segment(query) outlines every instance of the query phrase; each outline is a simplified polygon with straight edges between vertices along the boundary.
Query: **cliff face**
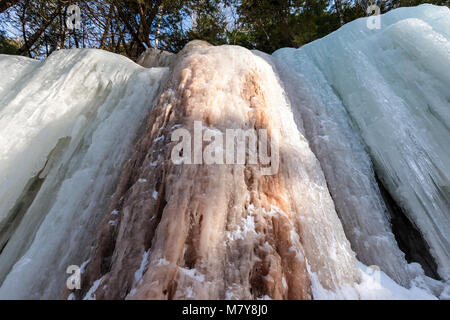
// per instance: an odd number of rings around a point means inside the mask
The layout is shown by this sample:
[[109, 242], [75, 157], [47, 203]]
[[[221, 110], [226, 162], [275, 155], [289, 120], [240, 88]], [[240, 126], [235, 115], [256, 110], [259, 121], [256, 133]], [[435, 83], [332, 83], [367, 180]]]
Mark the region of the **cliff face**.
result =
[[[354, 257], [337, 216], [319, 164], [294, 122], [283, 90], [277, 80], [270, 65], [247, 50], [239, 47], [213, 47], [201, 42], [193, 42], [179, 53], [171, 76], [157, 105], [148, 118], [146, 130], [124, 168], [119, 185], [98, 234], [97, 242], [83, 277], [83, 289], [78, 294], [78, 298], [115, 299], [250, 299], [268, 297], [275, 299], [312, 299], [310, 272], [317, 275], [322, 286], [329, 289], [357, 282], [360, 275]], [[183, 128], [193, 133], [194, 121], [201, 121], [203, 132], [216, 131], [225, 134], [226, 129], [267, 129], [272, 153], [279, 151], [279, 165], [272, 174], [264, 175], [260, 164], [174, 164], [170, 156], [177, 142], [170, 141], [174, 128]], [[340, 256], [335, 261], [330, 256]], [[208, 147], [203, 143], [203, 152]]]

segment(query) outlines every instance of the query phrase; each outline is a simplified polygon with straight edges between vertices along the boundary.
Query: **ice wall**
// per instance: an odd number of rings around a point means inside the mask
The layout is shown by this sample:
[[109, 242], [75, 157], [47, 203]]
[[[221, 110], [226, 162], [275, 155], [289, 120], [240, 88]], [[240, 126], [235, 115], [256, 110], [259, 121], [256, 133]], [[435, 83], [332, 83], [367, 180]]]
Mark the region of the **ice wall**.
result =
[[[282, 49], [271, 56], [234, 46], [213, 47], [203, 42], [192, 42], [176, 56], [150, 50], [139, 61], [145, 66], [164, 64], [171, 68], [143, 68], [123, 57], [97, 50], [58, 51], [41, 63], [27, 58], [0, 55], [0, 278], [0, 298], [158, 299], [224, 299], [421, 298], [448, 297], [449, 287], [421, 276], [418, 264], [407, 264], [392, 235], [386, 208], [377, 185], [374, 171], [426, 238], [444, 279], [449, 275], [449, 128], [450, 85], [449, 9], [430, 6], [396, 10], [381, 17], [382, 29], [368, 30], [365, 19], [354, 21], [327, 37], [298, 49]], [[173, 164], [171, 157], [175, 143], [170, 138], [175, 129], [193, 130], [193, 121], [203, 121], [202, 132], [214, 140], [228, 129], [266, 129], [279, 154], [279, 170], [273, 175], [260, 175], [261, 164]], [[82, 265], [82, 290], [71, 293], [64, 289], [69, 265]], [[403, 288], [382, 273], [375, 273], [356, 260], [347, 238], [364, 264], [377, 264]], [[213, 153], [224, 151], [216, 146]]]
[[283, 59], [265, 57], [274, 67], [289, 97], [296, 121], [303, 131], [320, 163], [347, 237], [350, 241], [353, 249], [357, 254], [358, 259], [368, 265], [378, 265], [391, 277], [401, 284], [408, 287], [412, 278], [408, 270], [404, 255], [399, 249], [389, 224], [389, 217], [375, 179], [370, 158], [364, 149], [364, 145], [358, 133], [352, 125], [343, 105], [332, 90], [323, 90], [327, 85], [326, 81], [308, 59], [302, 56], [296, 55], [294, 64], [288, 66]]
[[[68, 296], [87, 299], [254, 299], [269, 297], [273, 299], [312, 299], [311, 280], [313, 276], [319, 286], [333, 292], [346, 285], [352, 287], [360, 282], [361, 273], [337, 215], [319, 163], [294, 121], [289, 102], [271, 65], [242, 47], [230, 46], [213, 47], [201, 42], [192, 42], [178, 54], [173, 72], [157, 105], [148, 118], [147, 128], [122, 173], [121, 181], [98, 233], [97, 244], [92, 253], [84, 277], [83, 289]], [[205, 164], [174, 164], [170, 156], [176, 144], [170, 140], [175, 129], [185, 129], [194, 137], [194, 121], [202, 121], [202, 134], [213, 134], [213, 141], [225, 136], [226, 129], [265, 129], [279, 152], [280, 163], [273, 175], [261, 175], [261, 163]], [[213, 149], [223, 155], [229, 148], [219, 144]], [[202, 149], [206, 153], [208, 143], [204, 143]]]
[[[302, 81], [312, 83], [314, 94], [323, 108], [311, 112], [340, 113], [343, 105], [356, 125], [369, 151], [382, 182], [418, 228], [431, 248], [431, 252], [438, 264], [441, 277], [448, 279], [450, 272], [450, 115], [450, 10], [445, 7], [423, 5], [418, 7], [397, 9], [381, 16], [381, 29], [368, 29], [366, 19], [360, 19], [350, 23], [324, 38], [298, 49], [282, 49], [273, 54], [301, 75]], [[362, 208], [355, 208], [365, 218], [357, 218], [363, 225], [372, 224], [386, 230], [381, 213], [384, 209], [377, 204], [378, 200], [363, 198], [362, 205], [367, 199], [376, 205], [371, 213], [375, 219], [369, 218]], [[358, 172], [352, 177], [370, 177], [365, 186], [373, 189], [373, 179], [368, 166], [364, 164], [366, 173]], [[327, 143], [313, 143], [326, 172], [329, 161], [320, 156], [321, 148]], [[335, 198], [340, 212], [345, 214], [341, 208], [351, 204], [351, 195], [346, 204], [339, 206], [339, 197]], [[354, 161], [349, 161], [347, 170], [359, 170]], [[368, 250], [373, 257], [378, 253], [372, 245]], [[348, 231], [354, 219], [344, 221]], [[331, 135], [319, 135], [316, 139], [326, 139]], [[360, 149], [358, 142], [352, 138], [356, 143], [355, 149]], [[340, 142], [330, 148], [339, 148]], [[365, 249], [356, 249], [359, 255]], [[373, 226], [367, 226], [365, 230], [371, 230]], [[360, 163], [367, 162], [362, 156]]]
[[0, 135], [0, 249], [0, 298], [58, 298], [68, 276], [65, 269], [71, 265], [81, 265], [89, 253], [97, 225], [114, 190], [122, 166], [135, 139], [167, 73], [166, 69], [145, 69], [124, 57], [97, 50], [63, 50], [54, 53], [42, 63], [26, 58], [0, 55]]

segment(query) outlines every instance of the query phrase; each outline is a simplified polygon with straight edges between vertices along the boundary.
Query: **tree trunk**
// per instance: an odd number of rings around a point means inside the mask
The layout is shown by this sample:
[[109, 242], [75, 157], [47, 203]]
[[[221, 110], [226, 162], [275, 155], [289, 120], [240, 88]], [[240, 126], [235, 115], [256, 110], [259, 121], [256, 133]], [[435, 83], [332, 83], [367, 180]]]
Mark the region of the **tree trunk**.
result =
[[341, 26], [345, 24], [343, 15], [342, 10], [342, 5], [340, 0], [334, 0], [335, 5], [336, 9], [336, 11], [339, 17], [340, 23]]
[[29, 52], [31, 48], [36, 42], [39, 38], [58, 15], [58, 10], [55, 10], [49, 18], [28, 40], [24, 39], [25, 42], [23, 46], [18, 50], [17, 54], [20, 55], [29, 54]]
[[110, 27], [110, 26], [112, 19], [113, 11], [110, 4], [108, 11], [109, 10], [106, 23], [105, 25], [103, 34], [101, 39], [99, 48], [102, 49], [106, 48], [105, 47], [106, 41]]
[[136, 33], [134, 29], [129, 22], [129, 21], [123, 12], [120, 8], [117, 8], [117, 11], [120, 19], [124, 24], [126, 28], [129, 32], [134, 40], [142, 50], [145, 50], [145, 46], [144, 43], [139, 36], [140, 35]]
[[158, 11], [157, 25], [156, 29], [155, 42], [155, 48], [158, 49], [159, 47], [159, 41], [161, 25], [162, 13], [162, 5], [160, 5]]
[[59, 7], [59, 11], [60, 26], [59, 24], [60, 30], [60, 37], [59, 48], [61, 49], [65, 49], [66, 31], [66, 26], [65, 21], [66, 19], [64, 10], [62, 10], [61, 4]]
[[10, 7], [16, 4], [20, 0], [4, 0], [0, 1], [0, 13], [1, 13], [6, 10]]

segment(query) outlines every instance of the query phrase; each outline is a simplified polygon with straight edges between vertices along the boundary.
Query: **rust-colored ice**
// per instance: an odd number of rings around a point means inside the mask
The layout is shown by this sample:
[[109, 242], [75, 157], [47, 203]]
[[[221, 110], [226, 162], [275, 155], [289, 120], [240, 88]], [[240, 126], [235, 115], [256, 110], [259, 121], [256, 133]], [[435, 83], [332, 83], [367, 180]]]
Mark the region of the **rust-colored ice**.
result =
[[[288, 106], [288, 102], [269, 65], [246, 49], [230, 46], [214, 47], [202, 42], [193, 42], [178, 54], [170, 77], [156, 107], [149, 116], [146, 129], [136, 146], [134, 153], [123, 169], [121, 179], [100, 229], [88, 266], [82, 277], [82, 290], [74, 292], [77, 298], [113, 299], [254, 299], [266, 297], [273, 299], [313, 299], [310, 275], [315, 274], [324, 288], [334, 289], [344, 284], [359, 282], [359, 272], [354, 257], [336, 214], [320, 165], [294, 122]], [[194, 121], [202, 121], [205, 128], [223, 132], [227, 129], [267, 129], [269, 137], [279, 147], [280, 165], [275, 175], [261, 175], [260, 166], [247, 164], [201, 165], [189, 164], [175, 165], [171, 159], [171, 152], [176, 143], [171, 141], [171, 134], [177, 127], [193, 131]]]

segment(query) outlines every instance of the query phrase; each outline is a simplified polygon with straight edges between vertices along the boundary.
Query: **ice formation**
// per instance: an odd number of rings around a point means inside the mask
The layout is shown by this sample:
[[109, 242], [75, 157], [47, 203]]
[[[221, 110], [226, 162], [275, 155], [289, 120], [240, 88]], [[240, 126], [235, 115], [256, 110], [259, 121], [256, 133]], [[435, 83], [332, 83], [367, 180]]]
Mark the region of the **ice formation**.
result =
[[[94, 292], [98, 299], [225, 299], [255, 299], [266, 296], [276, 299], [312, 299], [309, 272], [316, 274], [320, 285], [330, 290], [358, 283], [361, 275], [355, 259], [338, 218], [319, 163], [302, 134], [297, 130], [289, 104], [271, 66], [262, 59], [243, 48], [230, 46], [214, 47], [201, 42], [193, 42], [179, 53], [172, 74], [158, 103], [147, 121], [147, 129], [123, 171], [121, 181], [108, 211], [116, 210], [120, 213], [114, 217], [108, 216], [104, 221], [84, 277], [85, 281], [80, 298], [101, 278], [103, 283]], [[203, 122], [205, 131], [225, 132], [227, 128], [266, 128], [274, 142], [279, 145], [281, 163], [278, 174], [271, 176], [261, 176], [258, 165], [174, 165], [170, 157], [173, 146], [170, 136], [176, 126], [191, 130], [195, 120]], [[142, 266], [142, 257], [146, 259], [146, 271], [136, 286], [135, 274]], [[109, 219], [115, 219], [118, 224], [110, 225]], [[156, 190], [157, 198], [151, 197]]]
[[138, 64], [142, 66], [147, 68], [158, 67], [170, 67], [173, 62], [174, 62], [175, 58], [175, 54], [153, 48], [149, 48], [141, 55], [137, 61]]
[[[320, 161], [327, 183], [346, 233], [358, 258], [367, 265], [378, 265], [390, 276], [403, 285], [408, 286], [411, 280], [404, 255], [399, 249], [390, 228], [388, 213], [375, 180], [375, 175], [371, 166], [371, 161], [358, 134], [352, 125], [343, 105], [336, 97], [323, 78], [309, 63], [308, 59], [299, 59], [299, 63], [287, 66], [282, 59], [272, 59], [266, 57], [276, 68], [290, 99], [293, 112], [299, 115], [295, 118], [300, 128], [302, 128], [313, 150]], [[325, 93], [315, 91], [317, 88], [324, 88]], [[307, 81], [304, 74], [308, 75]]]
[[[381, 17], [381, 30], [369, 30], [366, 19], [355, 20], [329, 36], [298, 49], [282, 49], [272, 56], [235, 46], [214, 47], [200, 41], [191, 42], [177, 56], [149, 49], [139, 60], [141, 67], [126, 58], [98, 50], [61, 50], [41, 62], [21, 57], [0, 55], [0, 270], [0, 298], [139, 299], [427, 299], [450, 298], [449, 273], [450, 152], [447, 147], [450, 128], [450, 9], [428, 5], [395, 10]], [[191, 133], [197, 120], [202, 122], [202, 132], [215, 139], [229, 129], [266, 129], [272, 143], [271, 151], [279, 150], [279, 167], [275, 175], [261, 175], [261, 164], [176, 164], [170, 159], [177, 143], [170, 139], [175, 130], [184, 129]], [[399, 205], [429, 246], [443, 282], [426, 277], [419, 263], [408, 263], [391, 228], [390, 216], [396, 215], [393, 205]], [[67, 266], [81, 265], [81, 290], [66, 289]], [[225, 151], [216, 146], [213, 153]]]
[[120, 174], [120, 170], [145, 119], [166, 73], [166, 69], [145, 69], [123, 57], [98, 50], [71, 50], [57, 52], [43, 62], [4, 55], [0, 56], [0, 69], [8, 71], [0, 80], [0, 245], [0, 298], [58, 298], [67, 279], [66, 268], [71, 265], [80, 265], [88, 255], [98, 222], [107, 206]]
[[[282, 49], [274, 54], [282, 61], [299, 72], [302, 79], [312, 84], [313, 91], [324, 111], [332, 109], [338, 114], [343, 105], [354, 122], [368, 148], [378, 174], [389, 191], [424, 236], [439, 267], [439, 275], [448, 280], [450, 272], [450, 111], [450, 10], [445, 7], [423, 5], [418, 7], [397, 9], [381, 16], [381, 29], [370, 30], [366, 25], [366, 19], [360, 19], [344, 26], [335, 33], [299, 49]], [[358, 170], [350, 161], [351, 169]]]

